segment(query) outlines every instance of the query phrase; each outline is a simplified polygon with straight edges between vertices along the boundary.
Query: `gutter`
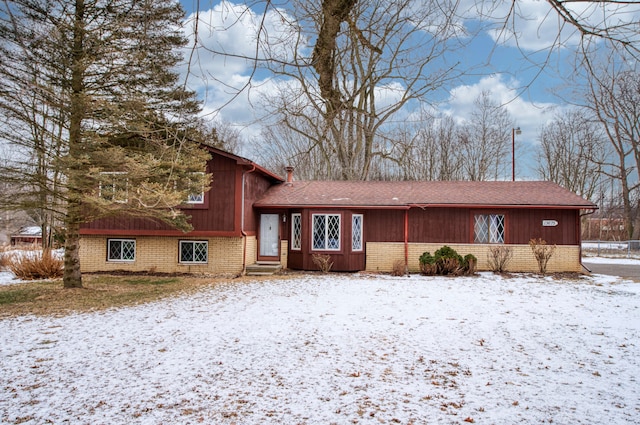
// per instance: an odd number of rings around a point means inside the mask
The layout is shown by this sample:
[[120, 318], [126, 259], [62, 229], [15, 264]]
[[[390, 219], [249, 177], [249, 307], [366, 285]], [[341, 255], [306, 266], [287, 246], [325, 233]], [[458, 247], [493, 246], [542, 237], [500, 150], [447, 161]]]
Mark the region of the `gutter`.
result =
[[241, 200], [241, 221], [240, 232], [243, 237], [243, 251], [242, 268], [241, 275], [246, 275], [246, 265], [247, 243], [247, 234], [244, 229], [245, 223], [245, 176], [257, 170], [255, 164], [252, 164], [252, 168], [243, 172], [242, 177]]
[[408, 239], [409, 219], [408, 215], [409, 211], [409, 207], [405, 210], [404, 219], [404, 245], [405, 267], [405, 275], [409, 277], [408, 255]]
[[[580, 263], [581, 267], [587, 271], [589, 273], [593, 272], [582, 262], [582, 245], [581, 230], [580, 226], [581, 226], [580, 220], [579, 219], [577, 226], [578, 226], [579, 242], [580, 242], [579, 247], [579, 251]], [[590, 215], [595, 213], [598, 208], [598, 207], [591, 209], [584, 213], [579, 214], [579, 218]]]

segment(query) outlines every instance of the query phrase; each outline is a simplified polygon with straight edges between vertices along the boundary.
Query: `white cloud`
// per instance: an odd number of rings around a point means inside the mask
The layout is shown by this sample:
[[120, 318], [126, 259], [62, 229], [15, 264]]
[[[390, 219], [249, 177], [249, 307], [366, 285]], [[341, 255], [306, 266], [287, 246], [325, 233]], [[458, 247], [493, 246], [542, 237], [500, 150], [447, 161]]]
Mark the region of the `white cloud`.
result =
[[536, 177], [537, 164], [536, 159], [536, 149], [539, 144], [538, 136], [542, 127], [554, 118], [556, 113], [569, 106], [547, 102], [537, 102], [524, 98], [519, 91], [520, 83], [514, 79], [506, 79], [501, 73], [481, 78], [476, 84], [462, 85], [456, 87], [450, 91], [450, 97], [440, 109], [442, 113], [452, 116], [459, 123], [463, 123], [470, 118], [475, 107], [474, 102], [483, 91], [489, 92], [492, 99], [506, 108], [513, 119], [514, 127], [520, 127], [521, 133], [516, 138], [516, 170], [517, 178], [531, 179]]
[[484, 77], [474, 84], [457, 86], [450, 91], [450, 96], [441, 111], [453, 117], [457, 122], [463, 122], [471, 118], [471, 112], [475, 109], [474, 102], [482, 92], [489, 92], [492, 99], [497, 103], [505, 106], [513, 118], [515, 125], [520, 127], [529, 138], [534, 141], [540, 128], [552, 118], [553, 113], [560, 105], [552, 103], [535, 102], [524, 99], [518, 92], [519, 81], [513, 79], [507, 80], [500, 74], [496, 74]]
[[[528, 51], [546, 50], [552, 48], [573, 48], [581, 42], [581, 34], [575, 25], [566, 21], [551, 5], [549, 1], [533, 0], [519, 0], [518, 2], [506, 1], [491, 4], [491, 10], [482, 9], [484, 2], [479, 3], [474, 1], [468, 10], [475, 12], [467, 15], [471, 18], [494, 22], [495, 27], [487, 32], [498, 43]], [[627, 39], [631, 37], [637, 38], [637, 23], [640, 18], [640, 8], [632, 4], [617, 4], [609, 2], [563, 2], [563, 7], [582, 25], [586, 28], [613, 38]]]
[[255, 127], [256, 115], [256, 105], [260, 97], [267, 96], [270, 90], [274, 90], [271, 74], [262, 69], [259, 59], [265, 56], [259, 45], [269, 45], [269, 55], [284, 58], [290, 55], [292, 34], [285, 29], [289, 27], [281, 24], [290, 17], [284, 11], [271, 8], [256, 12], [245, 4], [236, 4], [223, 0], [209, 9], [190, 14], [185, 21], [184, 31], [189, 42], [183, 54], [190, 64], [181, 69], [182, 74], [186, 77], [189, 88], [195, 91], [203, 102], [203, 114], [214, 120], [219, 119], [233, 123], [246, 139], [260, 131]]
[[[214, 5], [207, 10], [188, 16], [185, 30], [193, 46], [194, 26], [198, 17], [198, 48], [194, 53], [189, 78], [190, 87], [197, 91], [204, 104], [204, 113], [215, 119], [221, 119], [234, 125], [246, 139], [258, 136], [263, 121], [261, 117], [265, 111], [261, 102], [265, 99], [274, 99], [282, 87], [288, 85], [295, 89], [299, 84], [292, 80], [275, 79], [272, 74], [261, 68], [254, 69], [255, 62], [247, 59], [255, 57], [259, 27], [263, 30], [260, 37], [267, 37], [275, 49], [269, 52], [288, 59], [292, 54], [292, 38], [297, 34], [287, 33], [284, 28], [294, 28], [293, 19], [281, 10], [268, 9], [265, 16], [263, 10], [253, 10], [245, 4], [235, 4], [225, 0]], [[520, 83], [500, 73], [482, 78], [474, 84], [457, 86], [450, 91], [450, 97], [440, 110], [460, 120], [469, 117], [475, 100], [482, 91], [490, 91], [494, 100], [505, 105], [512, 116], [516, 125], [522, 128], [522, 139], [537, 144], [537, 135], [541, 127], [552, 118], [552, 111], [560, 106], [553, 103], [539, 103], [521, 96]], [[519, 0], [515, 25], [519, 32], [518, 44], [521, 48], [536, 49], [550, 45], [558, 32], [557, 16], [546, 1]], [[394, 85], [377, 88], [376, 99], [379, 108], [394, 103], [404, 91], [404, 87]], [[495, 17], [506, 16], [510, 2], [499, 4], [495, 10], [482, 12]], [[310, 44], [303, 39], [300, 49], [308, 49]], [[511, 39], [504, 41], [509, 47], [515, 41]], [[400, 114], [410, 115], [412, 111], [406, 110]], [[238, 88], [248, 87], [238, 95]]]

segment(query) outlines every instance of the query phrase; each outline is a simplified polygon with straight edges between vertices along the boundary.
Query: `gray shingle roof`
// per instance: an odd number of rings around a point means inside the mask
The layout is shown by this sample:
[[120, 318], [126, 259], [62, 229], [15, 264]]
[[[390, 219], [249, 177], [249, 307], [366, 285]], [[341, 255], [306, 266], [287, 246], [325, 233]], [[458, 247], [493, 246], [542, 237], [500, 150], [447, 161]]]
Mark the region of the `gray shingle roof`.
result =
[[592, 209], [598, 206], [552, 182], [538, 181], [487, 181], [481, 182], [459, 181], [396, 181], [392, 182], [382, 181], [295, 181], [291, 184], [283, 183], [273, 187], [254, 205], [266, 208], [307, 206], [328, 207], [369, 207], [388, 208], [414, 206], [478, 206], [496, 207], [550, 207], [580, 209]]

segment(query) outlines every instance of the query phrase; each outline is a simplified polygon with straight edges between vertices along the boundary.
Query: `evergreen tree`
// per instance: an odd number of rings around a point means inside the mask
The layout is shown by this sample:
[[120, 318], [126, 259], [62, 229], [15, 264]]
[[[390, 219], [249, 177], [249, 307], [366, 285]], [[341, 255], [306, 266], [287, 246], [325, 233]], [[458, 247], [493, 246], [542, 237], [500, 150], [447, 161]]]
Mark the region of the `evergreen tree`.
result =
[[[176, 68], [181, 60], [180, 49], [187, 42], [179, 29], [184, 13], [178, 1], [132, 0], [6, 0], [0, 8], [0, 75], [5, 87], [0, 93], [1, 119], [22, 134], [18, 137], [6, 134], [7, 141], [25, 149], [9, 170], [17, 183], [22, 173], [26, 181], [33, 182], [33, 168], [23, 166], [38, 148], [38, 129], [45, 133], [46, 167], [43, 180], [50, 183], [53, 175], [62, 175], [54, 192], [51, 184], [38, 184], [38, 190], [46, 193], [48, 202], [29, 196], [18, 197], [25, 201], [29, 199], [58, 214], [66, 231], [64, 287], [82, 287], [79, 253], [79, 230], [82, 223], [112, 214], [150, 217], [186, 230], [190, 228], [187, 218], [177, 208], [191, 193], [200, 192], [208, 184], [209, 176], [205, 175], [206, 153], [193, 141], [199, 107], [194, 95], [180, 84]], [[19, 99], [25, 114], [16, 114], [12, 106]], [[42, 122], [49, 116], [55, 117], [55, 121]], [[31, 101], [22, 100], [37, 92]], [[54, 198], [60, 206], [52, 207]]]

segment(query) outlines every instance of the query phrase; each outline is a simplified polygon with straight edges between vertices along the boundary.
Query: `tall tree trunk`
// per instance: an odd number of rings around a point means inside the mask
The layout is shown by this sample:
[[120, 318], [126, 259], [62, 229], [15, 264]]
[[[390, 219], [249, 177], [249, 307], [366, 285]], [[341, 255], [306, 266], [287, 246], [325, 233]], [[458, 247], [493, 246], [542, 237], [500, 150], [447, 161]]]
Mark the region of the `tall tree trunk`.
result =
[[68, 164], [69, 169], [68, 178], [68, 204], [65, 219], [66, 234], [63, 284], [65, 288], [75, 288], [82, 287], [82, 278], [80, 270], [79, 245], [79, 230], [81, 218], [81, 210], [82, 194], [80, 190], [82, 166], [81, 162], [82, 140], [82, 126], [85, 114], [84, 81], [84, 19], [85, 7], [84, 0], [75, 0], [75, 18], [73, 32], [73, 42], [71, 80], [71, 92]]

